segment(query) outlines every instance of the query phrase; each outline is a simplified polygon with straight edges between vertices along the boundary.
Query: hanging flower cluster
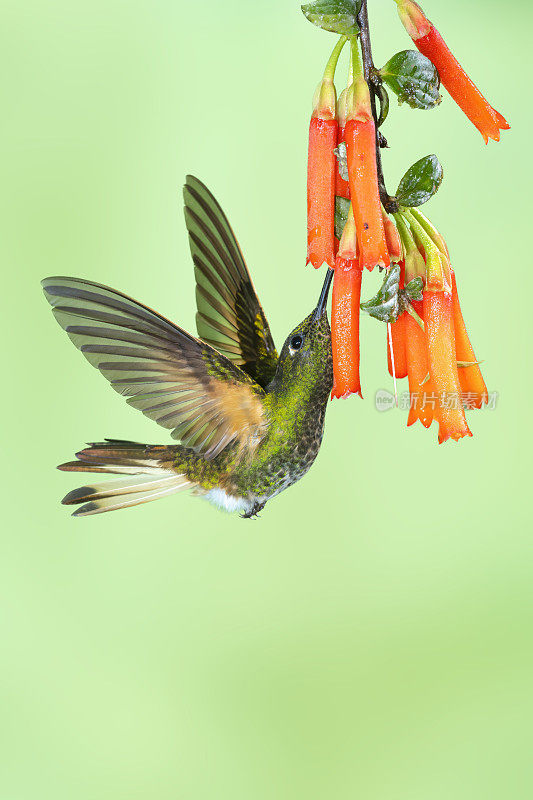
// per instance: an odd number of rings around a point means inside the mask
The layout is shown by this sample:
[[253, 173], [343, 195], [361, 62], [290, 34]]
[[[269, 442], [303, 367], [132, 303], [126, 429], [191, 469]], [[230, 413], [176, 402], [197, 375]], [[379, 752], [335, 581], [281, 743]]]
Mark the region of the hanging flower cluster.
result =
[[[359, 326], [360, 309], [386, 324], [388, 369], [394, 379], [408, 378], [410, 405], [407, 425], [419, 420], [426, 427], [437, 421], [439, 442], [471, 436], [464, 408], [481, 408], [489, 396], [468, 336], [459, 303], [456, 281], [445, 240], [419, 208], [439, 189], [443, 170], [435, 154], [421, 159], [407, 170], [394, 195], [387, 194], [379, 150], [387, 144], [380, 130], [390, 108], [386, 86], [412, 108], [431, 109], [441, 102], [439, 90], [441, 82], [486, 140], [500, 140], [500, 130], [510, 128], [503, 116], [493, 109], [462, 68], [422, 9], [412, 0], [396, 0], [399, 16], [419, 52], [406, 50], [396, 54], [378, 71], [372, 60], [366, 0], [317, 0], [301, 8], [308, 19], [320, 27], [340, 35], [315, 94], [309, 132], [307, 262], [318, 268], [325, 264], [334, 271], [331, 323], [334, 370], [333, 397], [361, 396]], [[385, 273], [383, 284], [373, 299], [361, 303], [362, 274], [377, 267]], [[334, 78], [341, 51], [347, 43], [350, 49], [348, 82], [337, 100]]]
[[418, 419], [427, 428], [435, 419], [439, 426], [439, 442], [471, 435], [464, 413], [465, 400], [469, 408], [480, 408], [488, 398], [487, 390], [466, 330], [459, 303], [455, 278], [445, 242], [426, 217], [416, 209], [402, 209], [395, 217], [402, 243], [404, 258], [400, 264], [400, 292], [404, 309], [390, 325], [389, 350], [395, 357], [394, 369], [389, 360], [389, 372], [397, 378], [408, 377], [410, 398], [409, 426]]

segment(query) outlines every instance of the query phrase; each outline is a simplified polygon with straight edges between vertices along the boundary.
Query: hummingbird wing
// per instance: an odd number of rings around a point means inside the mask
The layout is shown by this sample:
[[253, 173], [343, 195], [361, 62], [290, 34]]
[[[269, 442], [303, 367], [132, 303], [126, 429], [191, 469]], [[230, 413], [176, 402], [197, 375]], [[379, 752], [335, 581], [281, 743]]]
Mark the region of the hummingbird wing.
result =
[[42, 282], [46, 298], [52, 306], [55, 317], [79, 350], [109, 381], [114, 390], [128, 398], [127, 402], [164, 427], [172, 430], [173, 438], [211, 458], [233, 442], [241, 447], [256, 447], [266, 430], [267, 422], [263, 401], [264, 391], [251, 377], [209, 345], [196, 339], [154, 311], [119, 292], [92, 282], [73, 278], [51, 277]]
[[274, 377], [278, 356], [264, 312], [258, 299], [237, 240], [221, 207], [206, 186], [196, 178], [188, 175], [184, 186], [185, 218], [195, 271], [196, 285], [197, 314], [196, 318], [199, 337], [213, 346], [265, 388]]

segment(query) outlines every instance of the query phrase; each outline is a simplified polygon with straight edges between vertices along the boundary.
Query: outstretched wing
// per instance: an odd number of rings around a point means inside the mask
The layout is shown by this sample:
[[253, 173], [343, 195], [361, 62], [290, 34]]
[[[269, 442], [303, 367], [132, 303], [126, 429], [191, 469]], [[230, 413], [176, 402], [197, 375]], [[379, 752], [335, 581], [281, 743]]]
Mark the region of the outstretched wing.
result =
[[199, 341], [160, 315], [125, 295], [102, 285], [74, 278], [52, 277], [42, 281], [45, 294], [59, 323], [83, 354], [110, 382], [115, 391], [127, 397], [127, 402], [164, 427], [172, 430], [172, 437], [212, 458], [233, 441], [242, 446], [257, 444], [265, 431], [266, 421], [262, 398], [265, 392], [246, 373], [207, 344]]
[[198, 335], [230, 359], [264, 388], [274, 377], [278, 356], [265, 315], [258, 299], [236, 238], [220, 206], [205, 185], [194, 176], [187, 176], [184, 188], [185, 216], [192, 256], [195, 267]]

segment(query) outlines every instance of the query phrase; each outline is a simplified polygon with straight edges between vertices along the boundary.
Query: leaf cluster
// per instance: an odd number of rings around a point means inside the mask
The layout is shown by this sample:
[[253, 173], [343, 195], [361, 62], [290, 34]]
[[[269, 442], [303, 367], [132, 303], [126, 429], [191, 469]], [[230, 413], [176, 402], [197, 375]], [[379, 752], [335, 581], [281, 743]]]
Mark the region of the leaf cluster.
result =
[[382, 285], [375, 296], [369, 300], [360, 304], [360, 308], [374, 318], [385, 323], [394, 323], [406, 309], [411, 301], [422, 299], [423, 281], [421, 277], [417, 277], [410, 281], [404, 288], [400, 290], [400, 265], [394, 265], [386, 274]]

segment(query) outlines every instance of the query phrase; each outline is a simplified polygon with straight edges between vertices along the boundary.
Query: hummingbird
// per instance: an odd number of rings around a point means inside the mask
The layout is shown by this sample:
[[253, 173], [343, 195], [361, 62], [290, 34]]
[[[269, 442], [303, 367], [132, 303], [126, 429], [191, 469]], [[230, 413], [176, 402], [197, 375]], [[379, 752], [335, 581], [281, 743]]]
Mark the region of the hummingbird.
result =
[[[85, 516], [126, 508], [189, 489], [227, 512], [239, 511], [244, 518], [255, 517], [273, 497], [300, 479], [314, 463], [323, 437], [325, 413], [333, 382], [331, 336], [326, 307], [333, 272], [329, 268], [315, 309], [287, 336], [279, 356], [236, 238], [218, 202], [204, 184], [194, 176], [187, 176], [183, 192], [185, 217], [196, 282], [198, 339], [151, 309], [120, 292], [91, 281], [68, 277], [51, 277], [42, 281], [43, 290], [61, 327], [87, 359], [132, 406], [167, 429], [178, 443], [173, 445], [152, 445], [115, 439], [92, 443], [76, 454], [76, 460], [59, 465], [60, 471], [91, 473], [90, 482], [68, 493], [62, 503], [79, 506], [73, 516]], [[101, 472], [121, 476], [104, 482], [92, 482]]]

